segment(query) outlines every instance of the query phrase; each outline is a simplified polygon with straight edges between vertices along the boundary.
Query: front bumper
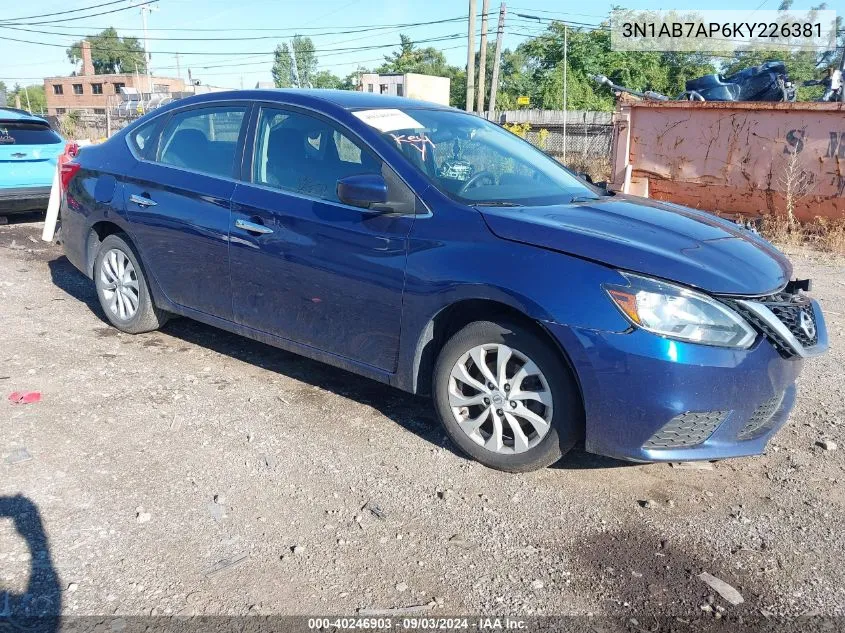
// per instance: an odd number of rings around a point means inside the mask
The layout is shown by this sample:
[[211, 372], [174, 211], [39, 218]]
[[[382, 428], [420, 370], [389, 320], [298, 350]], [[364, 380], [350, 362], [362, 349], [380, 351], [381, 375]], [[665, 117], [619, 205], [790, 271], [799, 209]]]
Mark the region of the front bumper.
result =
[[36, 187], [28, 187], [0, 188], [0, 215], [25, 212], [30, 211], [45, 211], [47, 207], [51, 190], [51, 186], [40, 186]]
[[[803, 365], [803, 357], [785, 358], [761, 335], [749, 350], [737, 350], [672, 341], [635, 328], [624, 333], [602, 332], [547, 323], [549, 329], [569, 355], [580, 383], [586, 414], [586, 447], [588, 451], [617, 458], [642, 462], [707, 460], [761, 454], [770, 439], [785, 423], [794, 404], [796, 393], [795, 383]], [[818, 353], [827, 348], [827, 335], [819, 307], [814, 304], [819, 325]]]

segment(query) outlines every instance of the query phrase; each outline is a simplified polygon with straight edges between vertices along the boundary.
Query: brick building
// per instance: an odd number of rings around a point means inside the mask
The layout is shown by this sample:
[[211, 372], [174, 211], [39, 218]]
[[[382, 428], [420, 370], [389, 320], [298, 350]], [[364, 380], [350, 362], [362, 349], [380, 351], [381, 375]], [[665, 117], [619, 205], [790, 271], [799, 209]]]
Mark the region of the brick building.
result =
[[139, 93], [171, 94], [186, 91], [185, 83], [179, 78], [138, 75], [130, 73], [95, 75], [92, 60], [90, 42], [82, 41], [82, 67], [79, 75], [69, 76], [49, 77], [44, 79], [44, 84], [48, 115], [58, 115], [75, 110], [90, 114], [105, 114], [107, 108], [116, 106], [121, 99], [121, 87], [133, 88]]

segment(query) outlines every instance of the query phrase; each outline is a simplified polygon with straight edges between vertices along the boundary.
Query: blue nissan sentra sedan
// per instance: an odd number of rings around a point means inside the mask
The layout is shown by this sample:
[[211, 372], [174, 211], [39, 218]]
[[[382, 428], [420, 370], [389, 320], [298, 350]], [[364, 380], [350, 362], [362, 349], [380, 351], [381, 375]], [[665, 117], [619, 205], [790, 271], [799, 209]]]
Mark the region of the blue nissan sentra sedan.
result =
[[605, 191], [590, 185], [520, 138], [471, 114], [424, 102], [353, 91], [227, 91], [184, 99], [146, 115], [102, 145], [85, 148], [62, 172], [61, 236], [68, 259], [93, 280], [106, 317], [117, 329], [134, 334], [160, 328], [171, 315], [181, 315], [325, 362], [414, 393], [430, 394], [440, 421], [458, 448], [487, 466], [508, 471], [527, 471], [553, 464], [582, 438], [590, 452], [636, 461], [719, 459], [760, 453], [789, 416], [804, 358], [824, 352], [828, 338], [819, 305], [806, 294], [808, 280], [793, 280], [790, 262], [767, 241], [707, 212]]

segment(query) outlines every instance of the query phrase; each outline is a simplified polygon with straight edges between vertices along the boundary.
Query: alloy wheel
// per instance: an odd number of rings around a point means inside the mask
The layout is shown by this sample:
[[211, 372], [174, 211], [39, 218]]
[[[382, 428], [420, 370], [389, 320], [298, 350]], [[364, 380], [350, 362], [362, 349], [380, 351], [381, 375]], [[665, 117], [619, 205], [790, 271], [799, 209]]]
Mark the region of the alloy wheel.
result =
[[503, 344], [485, 344], [474, 347], [461, 356], [451, 370], [449, 382], [449, 405], [459, 426], [474, 442], [495, 453], [504, 454], [522, 453], [538, 445], [549, 432], [553, 414], [553, 400], [548, 381], [535, 363], [523, 353]]
[[140, 299], [140, 294], [137, 274], [131, 261], [125, 253], [118, 249], [110, 249], [102, 259], [100, 271], [101, 290], [103, 294], [105, 304], [115, 317], [126, 322], [133, 318], [137, 312]]

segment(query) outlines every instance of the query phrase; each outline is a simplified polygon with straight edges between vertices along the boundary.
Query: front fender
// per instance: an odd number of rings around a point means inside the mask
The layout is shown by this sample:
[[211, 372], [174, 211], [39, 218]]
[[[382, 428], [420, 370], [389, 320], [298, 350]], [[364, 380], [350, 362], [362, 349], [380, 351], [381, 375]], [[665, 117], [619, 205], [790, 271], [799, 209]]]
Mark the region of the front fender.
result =
[[[436, 209], [432, 217], [417, 219], [411, 234], [406, 276], [399, 364], [395, 381], [397, 387], [416, 392], [417, 372], [421, 349], [432, 339], [434, 319], [443, 310], [459, 302], [469, 300], [486, 300], [507, 306], [538, 322], [551, 323], [591, 330], [621, 332], [629, 329], [629, 324], [611, 302], [602, 287], [604, 283], [625, 284], [624, 278], [613, 269], [594, 262], [528, 245], [501, 239], [491, 233], [478, 212], [472, 209], [453, 208], [445, 212]], [[444, 241], [443, 235], [457, 236]]]

